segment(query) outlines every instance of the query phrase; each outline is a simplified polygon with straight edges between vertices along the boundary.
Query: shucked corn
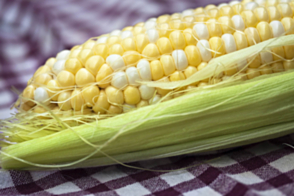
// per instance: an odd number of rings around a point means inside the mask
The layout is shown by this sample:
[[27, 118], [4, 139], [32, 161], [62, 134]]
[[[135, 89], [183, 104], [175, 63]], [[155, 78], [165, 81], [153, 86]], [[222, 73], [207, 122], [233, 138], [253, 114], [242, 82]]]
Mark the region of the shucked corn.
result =
[[[243, 0], [242, 2], [233, 1], [228, 4], [209, 5], [204, 8], [189, 9], [182, 12], [169, 15], [163, 15], [120, 30], [115, 30], [108, 34], [98, 37], [96, 41], [90, 40], [69, 50], [63, 50], [54, 58], [48, 59], [45, 64], [38, 69], [24, 90], [22, 96], [21, 108], [27, 111], [32, 109], [36, 112], [44, 112], [40, 107], [29, 99], [42, 103], [55, 110], [89, 111], [102, 114], [117, 114], [128, 111], [133, 108], [145, 106], [155, 103], [163, 96], [167, 94], [169, 90], [150, 87], [139, 82], [142, 81], [173, 81], [184, 80], [205, 67], [212, 59], [253, 45], [266, 40], [283, 35], [294, 34], [294, 22], [293, 17], [294, 1], [282, 0]], [[256, 58], [249, 58], [244, 62], [237, 62], [235, 67], [226, 71], [213, 80], [204, 80], [185, 88], [200, 87], [227, 79], [237, 73], [242, 74], [244, 79], [250, 79], [260, 75], [294, 69], [294, 61], [288, 61], [294, 57], [294, 46], [282, 46], [277, 48], [273, 48], [271, 52], [260, 53]]]

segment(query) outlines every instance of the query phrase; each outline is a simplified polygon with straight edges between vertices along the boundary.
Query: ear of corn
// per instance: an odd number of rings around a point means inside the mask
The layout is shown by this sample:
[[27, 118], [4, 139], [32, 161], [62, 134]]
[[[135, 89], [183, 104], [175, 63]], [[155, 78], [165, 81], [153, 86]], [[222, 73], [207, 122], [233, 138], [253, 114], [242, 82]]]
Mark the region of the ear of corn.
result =
[[293, 102], [290, 98], [293, 94], [293, 80], [294, 36], [293, 3], [265, 1], [259, 2], [249, 1], [237, 2], [233, 1], [229, 4], [186, 10], [182, 14], [164, 15], [122, 30], [117, 30], [88, 41], [83, 44], [61, 52], [54, 58], [48, 59], [46, 63], [37, 70], [20, 97], [18, 103], [20, 112], [14, 117], [18, 120], [3, 121], [4, 130], [2, 144], [3, 149], [0, 158], [2, 167], [12, 169], [34, 169], [39, 167], [52, 168], [58, 167], [71, 168], [110, 164], [115, 162], [110, 156], [124, 162], [170, 156], [194, 152], [200, 152], [247, 144], [287, 134], [293, 126]]

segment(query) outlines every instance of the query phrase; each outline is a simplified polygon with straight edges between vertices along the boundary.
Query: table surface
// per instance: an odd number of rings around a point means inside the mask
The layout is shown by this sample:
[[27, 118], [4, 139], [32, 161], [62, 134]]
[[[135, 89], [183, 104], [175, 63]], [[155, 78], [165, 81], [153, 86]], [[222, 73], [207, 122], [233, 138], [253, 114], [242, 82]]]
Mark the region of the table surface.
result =
[[[0, 195], [126, 195], [130, 196], [151, 195], [239, 195], [294, 195], [294, 149], [283, 144], [294, 144], [294, 136], [285, 137], [235, 149], [214, 155], [200, 156], [181, 156], [163, 159], [130, 163], [131, 166], [136, 166], [143, 169], [134, 169], [119, 165], [104, 167], [58, 171], [8, 171], [0, 170]], [[53, 56], [62, 49], [71, 47], [85, 41], [89, 38], [134, 24], [162, 14], [179, 12], [189, 8], [194, 8], [211, 3], [217, 4], [224, 1], [211, 0], [199, 2], [195, 1], [180, 1], [176, 0], [164, 1], [126, 0], [122, 1], [116, 0], [101, 1], [91, 0], [83, 1], [75, 0], [31, 1], [1, 0], [0, 5], [0, 95], [1, 100], [0, 107], [0, 119], [8, 117], [10, 113], [9, 108], [12, 102], [17, 96], [11, 92], [11, 85], [21, 90], [25, 87], [26, 83], [37, 68], [43, 64], [47, 58]], [[165, 169], [170, 172], [158, 172]]]

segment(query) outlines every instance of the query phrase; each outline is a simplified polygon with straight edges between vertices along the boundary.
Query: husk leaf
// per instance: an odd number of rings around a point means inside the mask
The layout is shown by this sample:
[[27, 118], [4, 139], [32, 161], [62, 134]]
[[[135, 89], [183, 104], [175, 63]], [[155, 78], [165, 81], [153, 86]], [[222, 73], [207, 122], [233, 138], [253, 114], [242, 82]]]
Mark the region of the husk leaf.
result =
[[[45, 132], [35, 133], [40, 137], [4, 147], [0, 154], [1, 167], [5, 169], [46, 169], [88, 167], [141, 160], [159, 158], [198, 152], [204, 152], [238, 146], [252, 143], [288, 134], [293, 132], [294, 124], [294, 102], [293, 98], [294, 92], [294, 72], [290, 71], [277, 74], [273, 74], [246, 81], [235, 81], [201, 89], [195, 89], [180, 97], [136, 110], [110, 118], [65, 129], [59, 132], [51, 131], [49, 136]], [[294, 35], [269, 40], [248, 48], [217, 58], [209, 64], [208, 68], [196, 73], [190, 78], [183, 82], [167, 83], [148, 83], [148, 85], [166, 88], [173, 88], [188, 84], [214, 75], [216, 66], [223, 64], [230, 66], [242, 59], [274, 46], [287, 45], [294, 45]], [[229, 67], [221, 66], [220, 72]], [[27, 137], [25, 133], [22, 137]]]

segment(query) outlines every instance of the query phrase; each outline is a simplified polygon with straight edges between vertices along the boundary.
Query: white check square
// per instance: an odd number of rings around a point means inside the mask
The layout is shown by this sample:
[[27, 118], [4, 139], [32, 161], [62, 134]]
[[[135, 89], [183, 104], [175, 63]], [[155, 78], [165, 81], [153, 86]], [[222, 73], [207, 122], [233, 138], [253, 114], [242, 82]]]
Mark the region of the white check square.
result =
[[294, 169], [294, 164], [290, 164], [294, 162], [294, 153], [292, 153], [290, 154], [285, 156], [277, 160], [270, 163], [271, 166], [277, 169], [281, 172], [284, 173]]
[[183, 194], [185, 196], [197, 196], [195, 195], [200, 196], [221, 196], [221, 194], [217, 192], [208, 186], [201, 188], [196, 190], [190, 191]]
[[115, 167], [109, 167], [104, 170], [98, 172], [92, 175], [92, 177], [96, 179], [102, 183], [103, 183], [113, 180], [121, 178], [126, 176], [128, 175], [124, 173], [120, 170]]
[[45, 177], [50, 175], [56, 172], [54, 171], [31, 171], [30, 173], [34, 181], [38, 181], [40, 179], [45, 178]]
[[241, 173], [232, 175], [227, 175], [230, 177], [238, 181], [239, 182], [240, 182], [248, 185], [253, 184], [259, 183], [264, 181], [261, 179], [253, 173], [251, 172], [243, 172], [245, 173]]
[[144, 187], [139, 183], [136, 183], [120, 188], [116, 190], [114, 191], [116, 191], [118, 195], [123, 196], [141, 196], [146, 195], [152, 193], [149, 190]]
[[9, 171], [0, 170], [0, 189], [2, 189], [10, 187], [14, 187], [13, 181], [12, 179]]
[[180, 183], [191, 180], [195, 178], [195, 176], [189, 172], [185, 170], [179, 170], [181, 171], [176, 171], [167, 173], [160, 176], [160, 178], [166, 181], [170, 186], [174, 186]]
[[61, 194], [76, 192], [81, 191], [81, 189], [77, 186], [71, 182], [68, 182], [64, 183], [60, 185], [54, 187], [46, 190], [48, 192], [52, 194], [58, 195]]
[[214, 160], [209, 162], [210, 165], [216, 167], [224, 167], [232, 165], [237, 163], [238, 162], [225, 155], [222, 156]]

